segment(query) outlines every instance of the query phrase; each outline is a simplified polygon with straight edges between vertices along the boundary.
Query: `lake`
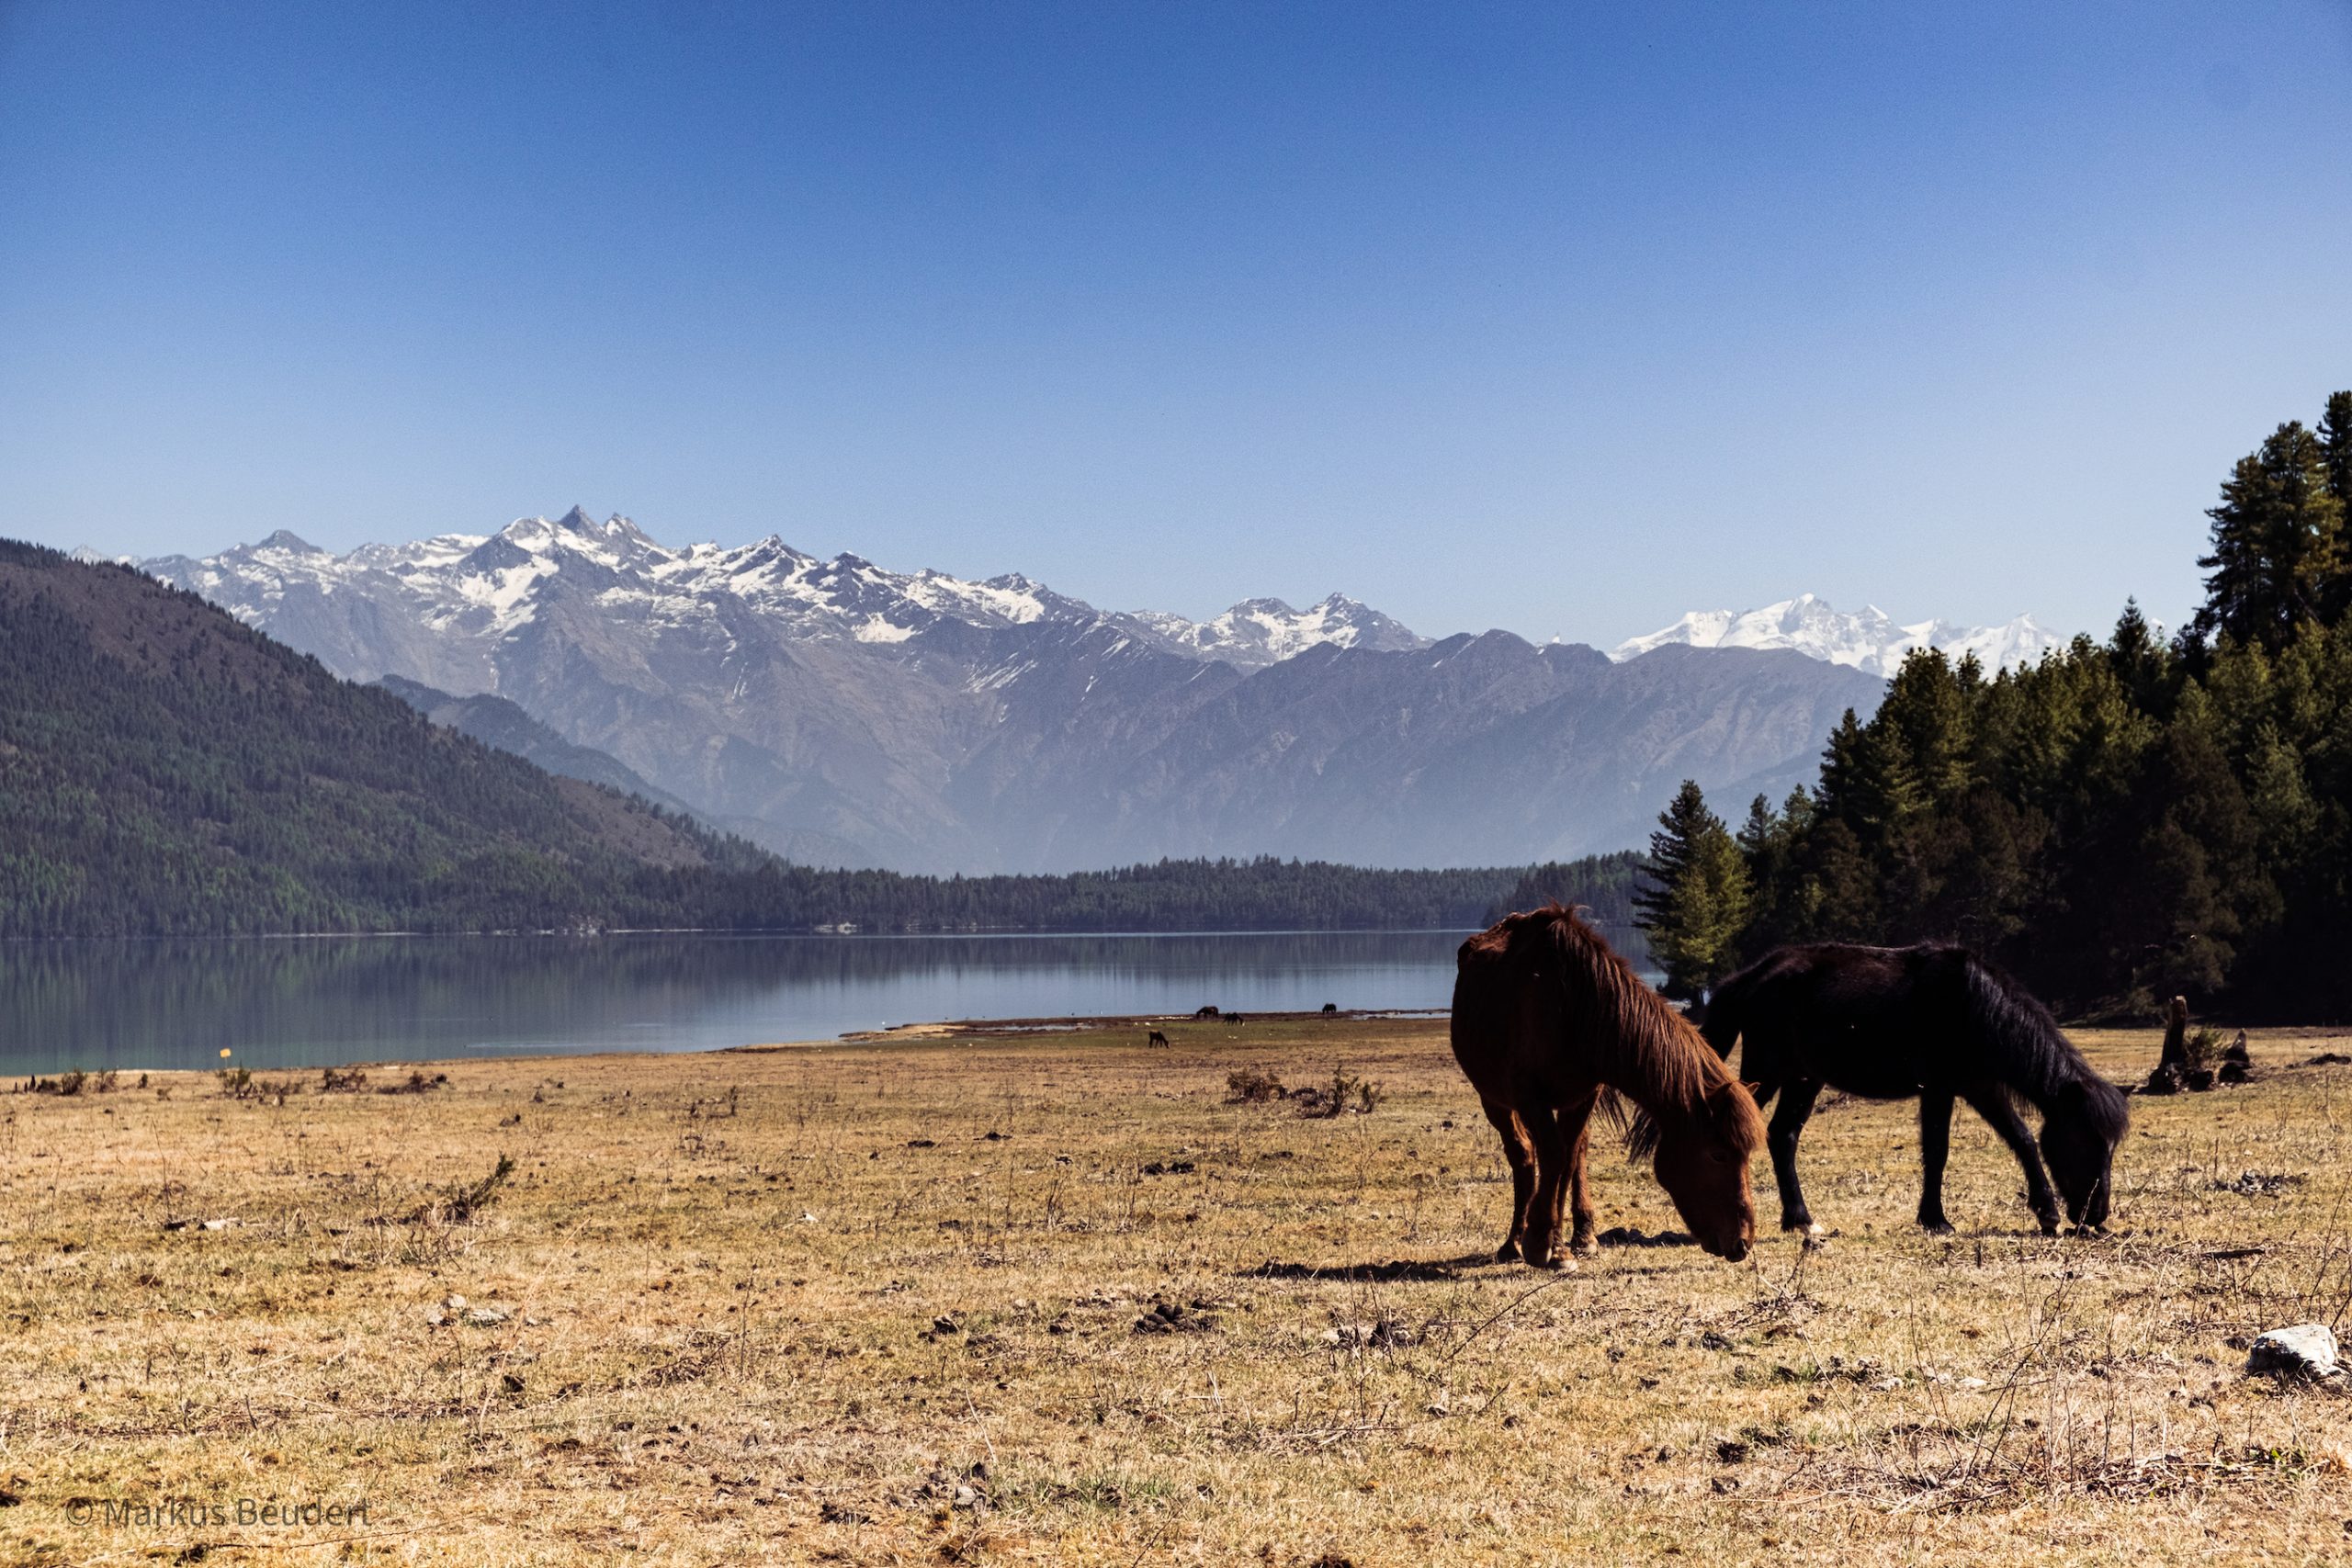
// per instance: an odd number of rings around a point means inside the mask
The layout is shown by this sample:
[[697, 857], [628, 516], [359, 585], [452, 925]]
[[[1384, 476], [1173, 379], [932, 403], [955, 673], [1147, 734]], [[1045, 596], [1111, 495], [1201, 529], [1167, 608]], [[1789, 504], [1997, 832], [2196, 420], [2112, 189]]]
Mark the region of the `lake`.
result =
[[[898, 1023], [980, 1018], [1185, 1012], [1205, 1004], [1240, 1011], [1445, 1008], [1461, 931], [854, 937], [657, 934], [593, 938], [327, 938], [0, 944], [0, 1074], [221, 1066], [220, 1050], [254, 1070], [490, 1055], [703, 1050], [751, 1043], [820, 1040]], [[1639, 934], [1611, 932], [1633, 957]]]

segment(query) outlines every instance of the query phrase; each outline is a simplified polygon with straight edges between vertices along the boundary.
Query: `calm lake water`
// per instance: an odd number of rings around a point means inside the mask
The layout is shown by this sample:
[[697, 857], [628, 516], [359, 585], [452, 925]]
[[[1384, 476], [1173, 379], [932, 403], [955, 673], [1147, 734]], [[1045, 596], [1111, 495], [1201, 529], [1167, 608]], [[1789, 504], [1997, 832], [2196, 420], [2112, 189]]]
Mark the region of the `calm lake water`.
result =
[[[1329, 1000], [1343, 1009], [1442, 1009], [1448, 1003], [1459, 931], [963, 937], [759, 937], [656, 935], [592, 938], [390, 938], [0, 944], [0, 1074], [219, 1066], [221, 1048], [254, 1070], [485, 1055], [689, 1050], [825, 1038], [890, 1024], [943, 1020], [1185, 1011], [1207, 1004], [1245, 1011], [1311, 1010]], [[1624, 948], [1638, 944], [1634, 933], [1610, 933]]]

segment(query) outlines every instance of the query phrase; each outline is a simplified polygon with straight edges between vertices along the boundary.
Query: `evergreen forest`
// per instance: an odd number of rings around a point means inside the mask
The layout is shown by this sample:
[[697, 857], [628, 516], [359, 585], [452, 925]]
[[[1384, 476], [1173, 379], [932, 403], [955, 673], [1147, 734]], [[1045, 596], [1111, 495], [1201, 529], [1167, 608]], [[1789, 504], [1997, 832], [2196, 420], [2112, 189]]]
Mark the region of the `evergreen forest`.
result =
[[2222, 480], [2200, 567], [2206, 597], [2188, 624], [2165, 637], [2129, 601], [2104, 641], [2085, 636], [2035, 665], [1994, 674], [1931, 650], [1911, 654], [1867, 722], [1849, 711], [1828, 742], [1816, 783], [1778, 801], [1758, 797], [1731, 823], [1687, 783], [1662, 815], [1636, 904], [1670, 994], [1696, 1000], [1737, 966], [1787, 942], [1957, 941], [1979, 949], [2076, 1016], [2144, 1017], [2171, 995], [2250, 1019], [2342, 1021], [2352, 1008], [2352, 390], [2330, 395], [2316, 423], [2283, 423]]

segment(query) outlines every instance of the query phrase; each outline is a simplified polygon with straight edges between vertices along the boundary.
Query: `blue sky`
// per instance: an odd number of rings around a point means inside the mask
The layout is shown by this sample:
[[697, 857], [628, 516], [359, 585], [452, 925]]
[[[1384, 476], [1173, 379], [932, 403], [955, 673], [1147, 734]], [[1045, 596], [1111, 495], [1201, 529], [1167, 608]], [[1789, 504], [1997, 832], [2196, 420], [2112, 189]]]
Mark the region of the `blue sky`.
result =
[[779, 533], [800, 547], [978, 575], [1019, 569], [1102, 604], [1209, 613], [1244, 595], [1351, 592], [1433, 634], [1490, 626], [1608, 643], [1701, 606], [1745, 607], [1806, 590], [1896, 615], [2106, 627], [2127, 593], [2175, 622], [2194, 604], [2205, 508], [2232, 459], [2352, 378], [2352, 6], [2309, 4], [1791, 7], [854, 5], [357, 6], [0, 0], [0, 534], [141, 553], [210, 550], [286, 526], [331, 547], [498, 524], [572, 504], [626, 512], [669, 541]]

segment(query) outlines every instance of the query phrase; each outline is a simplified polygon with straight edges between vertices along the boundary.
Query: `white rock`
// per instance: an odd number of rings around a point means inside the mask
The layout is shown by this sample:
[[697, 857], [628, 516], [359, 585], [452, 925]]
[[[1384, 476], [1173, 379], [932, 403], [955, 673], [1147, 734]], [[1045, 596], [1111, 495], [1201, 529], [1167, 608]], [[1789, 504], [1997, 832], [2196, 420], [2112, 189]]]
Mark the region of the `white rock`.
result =
[[2285, 1378], [2326, 1378], [2341, 1374], [2338, 1342], [2330, 1328], [2317, 1324], [2302, 1324], [2264, 1332], [2252, 1342], [2246, 1365], [2247, 1373], [2269, 1373]]
[[507, 1322], [511, 1314], [505, 1310], [483, 1306], [475, 1306], [466, 1313], [465, 1321], [472, 1326], [491, 1326]]

